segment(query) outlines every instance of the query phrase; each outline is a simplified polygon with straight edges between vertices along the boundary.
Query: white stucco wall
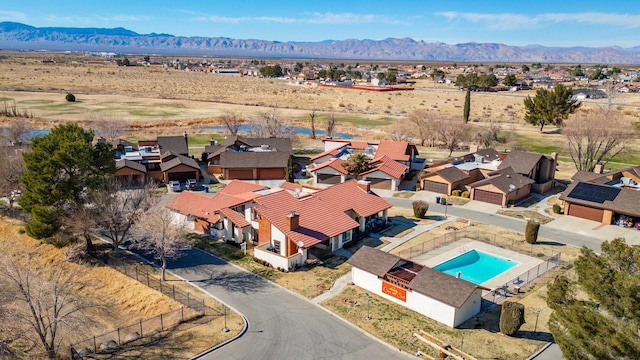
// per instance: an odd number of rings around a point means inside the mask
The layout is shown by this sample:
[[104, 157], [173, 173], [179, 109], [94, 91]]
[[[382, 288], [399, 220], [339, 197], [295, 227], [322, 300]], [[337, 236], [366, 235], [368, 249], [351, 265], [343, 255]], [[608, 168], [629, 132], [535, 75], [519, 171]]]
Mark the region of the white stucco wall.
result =
[[392, 189], [395, 190], [397, 189], [399, 184], [397, 179], [383, 172], [379, 171], [374, 172], [363, 176], [363, 180], [367, 180], [369, 178], [374, 178], [387, 179], [392, 180]]
[[481, 290], [477, 290], [459, 310], [454, 307], [443, 303], [415, 291], [407, 290], [406, 298], [406, 302], [397, 299], [382, 292], [382, 280], [375, 275], [354, 267], [352, 269], [352, 280], [354, 284], [379, 296], [395, 303], [406, 307], [453, 328], [476, 314], [480, 311], [481, 295]]
[[271, 225], [271, 244], [273, 247], [273, 241], [276, 240], [280, 241], [280, 251], [279, 255], [282, 256], [286, 256], [286, 249], [287, 245], [286, 236], [277, 228], [272, 224]]
[[328, 154], [323, 156], [322, 156], [314, 160], [313, 163], [314, 164], [317, 166], [318, 166], [324, 163], [333, 159], [335, 157], [332, 155]]
[[184, 225], [187, 229], [191, 230], [195, 230], [195, 220], [191, 221], [189, 220], [187, 216], [177, 212], [173, 211], [172, 210], [172, 214], [171, 223], [176, 226], [180, 226]]

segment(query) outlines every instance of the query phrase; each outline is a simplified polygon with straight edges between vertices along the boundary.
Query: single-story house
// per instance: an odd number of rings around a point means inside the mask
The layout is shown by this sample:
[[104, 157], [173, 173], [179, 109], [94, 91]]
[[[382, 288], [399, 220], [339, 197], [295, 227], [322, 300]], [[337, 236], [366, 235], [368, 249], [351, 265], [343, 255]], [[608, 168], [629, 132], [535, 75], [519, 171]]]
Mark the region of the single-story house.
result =
[[474, 200], [486, 202], [506, 207], [507, 205], [515, 203], [526, 197], [530, 194], [532, 185], [535, 181], [519, 174], [510, 167], [508, 167], [492, 172], [488, 173], [488, 177], [482, 180], [477, 181], [469, 185], [470, 191], [470, 198]]
[[471, 177], [467, 172], [465, 172], [454, 166], [450, 166], [424, 174], [421, 180], [421, 189], [442, 194], [451, 195], [452, 190], [466, 190], [465, 186], [469, 181]]
[[205, 147], [205, 153], [207, 153], [208, 167], [207, 171], [211, 174], [222, 174], [225, 179], [240, 179], [249, 180], [284, 179], [289, 158], [292, 154], [291, 140], [287, 138], [247, 138], [236, 136], [227, 139], [219, 144], [214, 141], [209, 145]]
[[287, 270], [303, 264], [311, 257], [318, 257], [342, 248], [344, 244], [352, 241], [355, 232], [366, 232], [369, 224], [376, 221], [387, 222], [387, 210], [392, 206], [388, 202], [370, 191], [370, 184], [365, 181], [350, 180], [305, 196], [297, 196], [284, 190], [265, 195], [255, 199], [257, 205], [254, 209], [257, 214], [259, 246], [254, 248], [254, 256], [268, 262], [272, 265]]
[[335, 158], [325, 162], [320, 165], [313, 168], [309, 171], [313, 174], [315, 184], [337, 184], [345, 182], [349, 173], [342, 165], [343, 161], [339, 158]]
[[454, 328], [481, 312], [482, 290], [488, 290], [470, 282], [452, 276], [374, 248], [363, 246], [347, 261], [352, 267], [352, 280], [354, 284], [385, 299], [413, 310], [427, 317]]
[[600, 222], [604, 224], [614, 224], [626, 227], [640, 228], [640, 166], [603, 174], [581, 171], [575, 174], [573, 178], [574, 182], [568, 186], [566, 190], [559, 197], [563, 202], [564, 214], [577, 217]]
[[116, 168], [115, 177], [121, 185], [130, 186], [141, 185], [144, 183], [147, 172], [145, 166], [138, 162], [126, 159], [121, 159], [116, 161]]
[[401, 162], [396, 161], [387, 156], [386, 154], [381, 157], [373, 160], [369, 163], [371, 169], [360, 174], [362, 179], [371, 183], [371, 188], [390, 190], [398, 190], [400, 185], [406, 174], [409, 168]]
[[550, 156], [536, 153], [514, 151], [507, 154], [507, 155], [498, 167], [499, 170], [511, 167], [518, 173], [534, 181], [532, 188], [532, 192], [539, 193], [544, 193], [550, 190], [554, 187], [555, 175], [557, 164], [557, 153], [553, 152]]

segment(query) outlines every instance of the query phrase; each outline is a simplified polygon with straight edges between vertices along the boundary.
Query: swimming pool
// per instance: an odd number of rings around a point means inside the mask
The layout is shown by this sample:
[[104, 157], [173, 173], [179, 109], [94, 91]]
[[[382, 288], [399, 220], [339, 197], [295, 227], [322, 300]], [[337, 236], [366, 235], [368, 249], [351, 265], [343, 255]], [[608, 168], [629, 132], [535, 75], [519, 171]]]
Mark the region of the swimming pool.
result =
[[456, 277], [460, 271], [460, 277], [465, 280], [472, 282], [476, 284], [481, 284], [517, 265], [518, 262], [473, 249], [436, 266], [433, 269]]

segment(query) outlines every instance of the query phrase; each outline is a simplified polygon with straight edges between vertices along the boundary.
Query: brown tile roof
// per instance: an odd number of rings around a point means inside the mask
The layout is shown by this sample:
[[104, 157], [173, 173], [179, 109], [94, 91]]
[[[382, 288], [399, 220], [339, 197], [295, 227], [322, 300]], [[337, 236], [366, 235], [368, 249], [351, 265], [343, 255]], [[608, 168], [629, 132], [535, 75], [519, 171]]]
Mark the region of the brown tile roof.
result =
[[368, 246], [363, 246], [346, 262], [355, 267], [368, 272], [377, 276], [382, 277], [394, 267], [401, 259], [400, 257]]
[[168, 151], [172, 151], [178, 154], [184, 155], [188, 155], [188, 144], [187, 139], [183, 136], [157, 136], [157, 144], [160, 146], [161, 152]]
[[526, 175], [530, 173], [536, 165], [541, 158], [546, 155], [534, 153], [516, 151], [509, 153], [506, 157], [498, 167], [498, 169], [503, 169], [508, 167], [512, 167], [517, 173]]
[[119, 170], [126, 167], [135, 170], [145, 173], [147, 172], [145, 166], [137, 162], [131, 160], [125, 159], [121, 159], [116, 161], [116, 170]]
[[200, 170], [198, 163], [194, 159], [181, 155], [177, 155], [176, 157], [166, 162], [160, 164], [161, 171], [165, 172], [177, 166], [182, 164], [190, 167], [196, 170]]
[[454, 183], [470, 178], [468, 174], [454, 166], [452, 166], [436, 171], [436, 173], [451, 183]]
[[[466, 301], [479, 287], [475, 284], [423, 266], [412, 279], [408, 282], [408, 287], [412, 290], [459, 309]], [[395, 269], [397, 264], [401, 262], [407, 262], [412, 263], [410, 261], [374, 248], [363, 246], [347, 261], [350, 265], [380, 277], [382, 277]]]
[[405, 141], [381, 141], [378, 146], [375, 156], [374, 160], [381, 158], [385, 155], [396, 161], [409, 161], [411, 157], [411, 148], [416, 146]]
[[392, 159], [389, 156], [385, 155], [380, 158], [374, 161], [370, 162], [374, 167], [367, 171], [360, 174], [361, 175], [366, 175], [378, 171], [380, 171], [397, 179], [403, 176], [408, 168], [408, 167]]
[[204, 219], [212, 223], [218, 222], [220, 218], [213, 205], [212, 197], [195, 192], [185, 191], [167, 202], [166, 207], [170, 209], [178, 212], [184, 215], [189, 215]]
[[241, 228], [244, 227], [249, 226], [250, 224], [245, 218], [243, 215], [235, 211], [228, 208], [224, 208], [219, 211], [223, 214], [223, 215], [229, 219], [232, 223]]
[[266, 186], [258, 184], [248, 182], [240, 180], [233, 180], [218, 192], [223, 193], [229, 195], [237, 195], [245, 193], [268, 189]]
[[[312, 246], [324, 240], [360, 226], [356, 221], [345, 213], [349, 210], [353, 210], [360, 216], [364, 217], [369, 216], [390, 208], [391, 204], [374, 194], [366, 192], [359, 187], [354, 179], [319, 191], [298, 199], [287, 191], [281, 191], [255, 198], [257, 212], [266, 218], [288, 237], [294, 241], [303, 241], [306, 247]], [[293, 209], [300, 215], [298, 228], [292, 230], [288, 228], [287, 217]]]
[[342, 166], [343, 161], [337, 158], [332, 160], [325, 162], [318, 166], [310, 170], [310, 172], [314, 172], [323, 168], [328, 167], [329, 167], [345, 175], [348, 175], [348, 171]]

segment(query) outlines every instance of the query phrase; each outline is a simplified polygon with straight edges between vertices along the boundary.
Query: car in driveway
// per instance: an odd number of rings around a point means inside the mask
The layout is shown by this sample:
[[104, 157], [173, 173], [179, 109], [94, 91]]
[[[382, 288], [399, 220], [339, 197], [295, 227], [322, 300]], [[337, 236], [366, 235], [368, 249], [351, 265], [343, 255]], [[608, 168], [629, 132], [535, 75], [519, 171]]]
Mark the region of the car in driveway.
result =
[[181, 191], [182, 190], [181, 185], [179, 181], [170, 181], [169, 183], [169, 187], [172, 191], [177, 192]]
[[191, 190], [197, 190], [198, 186], [196, 179], [188, 179], [186, 182], [186, 189]]

